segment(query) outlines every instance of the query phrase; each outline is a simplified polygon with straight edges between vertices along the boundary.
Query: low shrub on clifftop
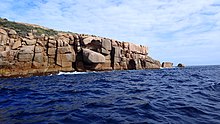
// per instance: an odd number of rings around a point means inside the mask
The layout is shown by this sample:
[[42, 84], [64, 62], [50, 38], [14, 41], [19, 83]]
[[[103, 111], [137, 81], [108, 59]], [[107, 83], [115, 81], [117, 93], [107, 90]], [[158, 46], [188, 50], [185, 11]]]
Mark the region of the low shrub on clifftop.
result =
[[22, 36], [26, 36], [27, 34], [28, 33], [33, 31], [33, 30], [37, 31], [35, 33], [34, 31], [35, 35], [47, 34], [45, 35], [56, 35], [58, 32], [54, 30], [50, 29], [46, 29], [38, 27], [35, 27], [33, 26], [20, 23], [16, 23], [16, 22], [9, 21], [6, 19], [4, 19], [0, 18], [0, 27], [3, 27], [15, 30], [18, 34]]

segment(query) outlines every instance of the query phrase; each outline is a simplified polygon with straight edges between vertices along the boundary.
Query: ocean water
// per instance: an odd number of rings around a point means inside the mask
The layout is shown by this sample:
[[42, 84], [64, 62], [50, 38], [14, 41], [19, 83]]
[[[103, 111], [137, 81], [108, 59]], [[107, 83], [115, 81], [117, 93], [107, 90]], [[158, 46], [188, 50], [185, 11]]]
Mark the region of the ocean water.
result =
[[65, 123], [74, 124], [78, 123], [82, 124], [109, 123], [129, 123], [176, 124], [183, 124], [187, 123], [198, 124], [220, 124], [220, 66], [196, 66], [194, 67], [178, 68], [155, 70], [138, 70], [124, 71], [102, 72], [78, 73], [61, 73], [58, 75], [23, 78], [4, 79], [0, 79], [0, 124], [27, 123]]

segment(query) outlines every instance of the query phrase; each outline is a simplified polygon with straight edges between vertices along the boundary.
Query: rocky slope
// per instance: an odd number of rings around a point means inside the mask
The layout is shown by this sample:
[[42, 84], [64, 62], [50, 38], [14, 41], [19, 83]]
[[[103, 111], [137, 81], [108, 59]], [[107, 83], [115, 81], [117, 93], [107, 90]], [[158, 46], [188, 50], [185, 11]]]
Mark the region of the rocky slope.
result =
[[5, 19], [0, 19], [0, 77], [15, 77], [20, 76], [43, 75], [53, 73], [57, 73], [61, 71], [69, 72], [70, 71], [105, 71], [116, 70], [139, 69], [151, 69], [160, 68], [160, 61], [155, 60], [148, 56], [148, 48], [144, 46], [140, 45], [136, 45], [132, 43], [126, 42], [121, 42], [116, 40], [90, 35], [72, 33], [60, 32], [49, 29], [43, 28], [39, 26], [35, 26], [19, 23], [11, 22]]

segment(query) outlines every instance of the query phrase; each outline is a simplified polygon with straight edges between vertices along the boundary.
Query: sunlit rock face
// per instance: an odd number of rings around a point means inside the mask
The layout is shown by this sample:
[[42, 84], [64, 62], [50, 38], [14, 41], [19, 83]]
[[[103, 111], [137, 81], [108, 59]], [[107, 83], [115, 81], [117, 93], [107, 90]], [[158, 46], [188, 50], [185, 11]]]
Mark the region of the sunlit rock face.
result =
[[59, 32], [54, 35], [50, 35], [40, 34], [36, 35], [34, 31], [28, 32], [25, 36], [18, 33], [14, 30], [4, 27], [0, 27], [0, 77], [9, 77], [24, 76], [39, 75], [44, 74], [57, 73], [61, 71], [102, 71], [117, 70], [140, 69], [157, 69], [161, 66], [159, 61], [155, 60], [148, 56], [148, 48], [144, 46], [131, 43], [127, 42], [122, 42], [115, 40], [107, 38], [99, 37], [93, 35], [89, 35], [72, 33]]

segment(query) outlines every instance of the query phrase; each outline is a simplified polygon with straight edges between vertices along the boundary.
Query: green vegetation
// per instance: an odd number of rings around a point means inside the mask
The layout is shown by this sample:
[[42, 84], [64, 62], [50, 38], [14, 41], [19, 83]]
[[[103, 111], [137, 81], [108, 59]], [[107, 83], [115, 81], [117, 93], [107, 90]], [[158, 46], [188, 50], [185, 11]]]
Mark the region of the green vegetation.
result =
[[4, 19], [0, 18], [0, 27], [3, 27], [15, 30], [18, 34], [22, 36], [26, 36], [28, 32], [29, 33], [32, 32], [33, 30], [37, 31], [33, 33], [36, 35], [39, 36], [42, 34], [49, 35], [55, 35], [59, 32], [51, 29], [44, 29], [39, 27], [35, 27], [23, 24], [10, 21], [9, 21], [6, 19]]

